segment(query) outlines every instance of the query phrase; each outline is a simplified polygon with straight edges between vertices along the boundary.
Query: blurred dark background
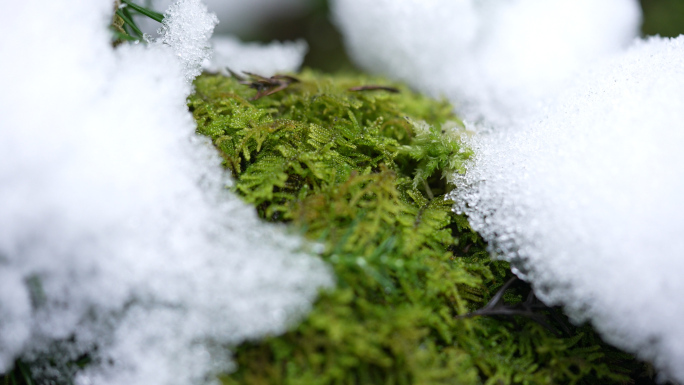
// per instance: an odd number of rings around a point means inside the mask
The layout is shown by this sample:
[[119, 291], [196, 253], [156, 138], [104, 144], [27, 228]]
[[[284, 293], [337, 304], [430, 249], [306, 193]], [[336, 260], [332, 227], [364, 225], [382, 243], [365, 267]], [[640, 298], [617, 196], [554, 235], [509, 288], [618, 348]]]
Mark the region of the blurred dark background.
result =
[[[259, 25], [250, 32], [238, 34], [245, 41], [269, 42], [273, 40], [293, 40], [301, 38], [306, 40], [309, 45], [309, 52], [305, 59], [304, 66], [330, 72], [350, 71], [354, 68], [345, 52], [340, 34], [330, 20], [328, 0], [311, 0], [311, 4], [306, 11], [293, 15], [283, 14], [261, 21]], [[684, 0], [640, 0], [641, 5], [644, 12], [644, 20], [642, 31], [644, 35], [656, 35], [674, 37], [684, 33]]]
[[309, 51], [305, 58], [303, 66], [317, 69], [327, 72], [337, 72], [350, 71], [355, 68], [347, 56], [344, 48], [341, 35], [331, 21], [329, 15], [328, 0], [311, 0], [311, 5], [308, 10], [300, 14], [283, 17], [278, 17], [263, 21], [252, 33], [238, 34], [243, 41], [250, 41], [269, 42], [273, 40], [291, 40], [302, 39], [306, 40], [309, 46]]
[[642, 31], [644, 35], [659, 35], [665, 37], [675, 37], [684, 33], [684, 0], [640, 0], [644, 14], [644, 23], [642, 26]]

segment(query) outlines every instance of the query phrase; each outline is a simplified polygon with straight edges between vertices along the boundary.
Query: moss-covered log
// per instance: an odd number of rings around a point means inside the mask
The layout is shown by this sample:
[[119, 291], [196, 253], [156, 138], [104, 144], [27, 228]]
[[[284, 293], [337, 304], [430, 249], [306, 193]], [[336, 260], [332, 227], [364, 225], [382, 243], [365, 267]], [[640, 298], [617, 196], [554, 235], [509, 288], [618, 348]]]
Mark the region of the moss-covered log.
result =
[[[571, 327], [564, 336], [523, 318], [457, 318], [484, 305], [511, 275], [507, 263], [491, 261], [480, 238], [469, 228], [466, 219], [453, 213], [443, 195], [449, 190], [444, 176], [455, 171], [461, 172], [471, 152], [459, 139], [466, 131], [448, 103], [423, 97], [398, 84], [399, 94], [380, 87], [351, 88], [362, 86], [388, 85], [385, 81], [361, 76], [326, 76], [307, 70], [274, 94], [252, 100], [257, 92], [231, 77], [205, 74], [195, 81], [196, 93], [188, 101], [201, 133], [212, 139], [236, 181], [234, 190], [255, 206], [260, 216], [268, 221], [285, 222], [311, 240], [322, 244], [320, 255], [332, 265], [338, 281], [335, 290], [322, 292], [311, 314], [288, 333], [234, 347], [238, 370], [222, 378], [225, 384], [491, 384], [631, 383], [643, 368], [634, 359], [603, 344], [589, 326]], [[525, 287], [506, 293], [508, 301], [522, 301]]]

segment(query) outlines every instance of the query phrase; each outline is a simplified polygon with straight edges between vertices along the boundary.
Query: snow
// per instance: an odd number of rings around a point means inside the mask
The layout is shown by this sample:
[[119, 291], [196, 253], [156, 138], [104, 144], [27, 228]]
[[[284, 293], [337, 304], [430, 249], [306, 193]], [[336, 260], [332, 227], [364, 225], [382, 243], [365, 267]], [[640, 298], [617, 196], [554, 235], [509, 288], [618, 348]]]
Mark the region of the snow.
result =
[[190, 82], [201, 73], [201, 63], [210, 56], [210, 46], [208, 42], [218, 21], [216, 15], [209, 13], [207, 7], [198, 0], [194, 1], [183, 1], [173, 3], [167, 10], [159, 32], [161, 36], [159, 42], [172, 48], [182, 64], [186, 80]]
[[31, 360], [46, 354], [57, 361], [54, 367], [36, 368], [38, 374], [50, 378], [69, 376], [65, 363], [89, 351], [95, 362], [75, 375], [76, 384], [182, 384], [211, 382], [214, 374], [233, 369], [227, 348], [245, 339], [280, 333], [306, 313], [319, 288], [333, 284], [329, 269], [307, 251], [309, 246], [278, 227], [259, 222], [253, 211], [224, 187], [231, 183], [210, 143], [194, 135], [194, 123], [184, 103], [200, 64], [209, 58], [208, 39], [216, 20], [198, 0], [180, 0], [170, 8], [162, 36], [148, 45], [131, 43], [112, 50], [108, 26], [112, 10], [111, 0], [30, 0], [0, 3], [0, 29], [6, 37], [0, 46], [0, 230], [0, 373], [10, 369], [16, 357]]
[[463, 138], [477, 150], [465, 176], [454, 176], [456, 209], [467, 214], [472, 225], [489, 243], [493, 256], [511, 261], [518, 275], [532, 282], [536, 294], [549, 304], [562, 304], [574, 322], [590, 321], [606, 340], [653, 363], [662, 378], [684, 383], [684, 298], [684, 281], [679, 277], [684, 268], [684, 152], [684, 37], [673, 40], [659, 38], [637, 39], [640, 12], [636, 0], [587, 1], [497, 0], [480, 1], [414, 0], [380, 0], [370, 5], [359, 0], [334, 0], [333, 10], [353, 59], [364, 69], [384, 73], [435, 95], [447, 95], [466, 118], [473, 135]]
[[486, 117], [488, 122], [505, 124], [519, 116], [524, 116], [539, 102], [556, 91], [574, 72], [605, 54], [617, 51], [629, 44], [638, 31], [640, 16], [637, 0], [479, 0], [378, 0], [370, 3], [360, 0], [333, 0], [332, 7], [334, 19], [342, 31], [345, 43], [353, 60], [364, 70], [388, 75], [435, 96], [448, 96], [466, 118], [476, 121]]
[[303, 62], [308, 46], [305, 41], [301, 40], [290, 42], [279, 42], [275, 41], [268, 44], [252, 43], [244, 43], [234, 37], [228, 36], [213, 37], [211, 41], [214, 54], [211, 61], [204, 66], [207, 71], [229, 74], [226, 67], [238, 73], [246, 71], [258, 74], [262, 76], [272, 76], [278, 73], [295, 72], [299, 69]]
[[577, 321], [589, 319], [607, 341], [651, 361], [665, 374], [682, 381], [684, 377], [684, 323], [684, 299], [675, 293], [684, 293], [684, 281], [680, 276], [684, 268], [684, 165], [684, 62], [684, 36], [674, 40], [655, 38], [637, 42], [626, 52], [607, 59], [583, 74], [536, 118], [519, 127], [492, 130], [473, 139], [477, 157], [466, 176], [457, 181], [458, 188], [453, 193], [458, 209], [469, 215], [471, 225], [489, 241], [498, 256], [515, 262], [520, 275], [533, 282], [537, 295], [547, 303], [565, 305], [566, 312]]
[[[142, 28], [154, 36], [156, 32], [164, 34], [164, 43], [172, 43], [167, 40], [182, 38], [183, 47], [177, 42], [171, 45], [183, 51], [194, 51], [191, 56], [198, 59], [200, 51], [210, 48], [213, 55], [203, 61], [201, 68], [211, 72], [218, 72], [229, 75], [228, 68], [238, 73], [246, 71], [269, 77], [278, 73], [299, 71], [309, 47], [304, 40], [282, 42], [274, 41], [268, 44], [243, 42], [234, 35], [228, 34], [214, 35], [209, 41], [209, 48], [205, 45], [214, 25], [225, 25], [224, 31], [237, 32], [244, 32], [255, 25], [261, 20], [277, 15], [281, 17], [302, 12], [307, 8], [307, 2], [303, 0], [294, 0], [274, 2], [270, 0], [246, 1], [208, 1], [209, 10], [219, 14], [220, 20], [214, 17], [209, 20], [205, 20], [203, 28], [193, 25], [196, 36], [190, 38], [182, 25], [189, 25], [188, 21], [198, 19], [197, 15], [191, 15], [187, 11], [172, 7], [168, 11], [177, 15], [177, 38], [165, 33], [167, 26], [159, 28], [159, 24], [147, 18], [141, 19]], [[164, 9], [170, 5], [171, 0], [157, 0], [152, 2], [153, 9]], [[196, 71], [191, 73], [193, 78], [199, 74], [199, 62], [185, 64]], [[183, 57], [183, 52], [178, 52], [179, 57]]]

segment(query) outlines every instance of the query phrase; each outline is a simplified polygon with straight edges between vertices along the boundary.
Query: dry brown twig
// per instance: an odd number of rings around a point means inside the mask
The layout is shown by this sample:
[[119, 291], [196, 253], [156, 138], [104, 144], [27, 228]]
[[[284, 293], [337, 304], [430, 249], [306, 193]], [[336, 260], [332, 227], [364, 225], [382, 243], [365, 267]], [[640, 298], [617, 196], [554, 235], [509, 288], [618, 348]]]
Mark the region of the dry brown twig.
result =
[[288, 75], [275, 75], [267, 78], [267, 77], [244, 71], [243, 72], [249, 79], [239, 75], [229, 69], [227, 69], [234, 78], [241, 84], [246, 85], [257, 90], [257, 94], [249, 100], [256, 100], [266, 96], [268, 96], [278, 92], [288, 87], [290, 84], [299, 82], [299, 79]]

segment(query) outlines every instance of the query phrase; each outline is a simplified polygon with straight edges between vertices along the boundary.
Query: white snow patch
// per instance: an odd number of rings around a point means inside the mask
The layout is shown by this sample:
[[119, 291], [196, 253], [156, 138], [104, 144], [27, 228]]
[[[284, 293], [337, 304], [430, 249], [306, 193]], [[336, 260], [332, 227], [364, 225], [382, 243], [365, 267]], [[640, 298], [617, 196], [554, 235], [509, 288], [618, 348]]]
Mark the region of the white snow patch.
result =
[[471, 120], [485, 119], [491, 123], [507, 123], [519, 116], [525, 116], [540, 101], [556, 92], [574, 72], [605, 54], [614, 52], [628, 45], [637, 34], [640, 20], [640, 10], [637, 0], [378, 0], [371, 2], [360, 0], [332, 0], [333, 17], [344, 34], [344, 41], [353, 60], [365, 70], [391, 76], [435, 96], [448, 96], [464, 116]]
[[612, 57], [579, 76], [578, 80], [536, 116], [515, 128], [493, 130], [474, 137], [471, 143], [477, 154], [465, 177], [459, 177], [453, 194], [458, 210], [468, 213], [471, 225], [489, 241], [495, 254], [515, 263], [520, 275], [533, 282], [536, 293], [547, 303], [564, 305], [568, 314], [579, 321], [589, 319], [607, 341], [653, 362], [663, 374], [684, 382], [684, 298], [676, 293], [684, 293], [684, 236], [684, 103], [684, 36], [673, 40], [657, 38], [637, 42], [625, 53]]
[[[28, 360], [46, 353], [60, 365], [88, 351], [95, 362], [75, 376], [77, 384], [183, 384], [211, 382], [214, 374], [231, 368], [227, 346], [268, 333], [280, 333], [309, 309], [319, 287], [332, 284], [329, 271], [321, 261], [302, 251], [301, 240], [287, 235], [279, 228], [261, 223], [250, 208], [224, 189], [231, 179], [221, 170], [219, 158], [209, 142], [194, 136], [194, 124], [185, 104], [191, 80], [209, 53], [205, 46], [215, 20], [198, 0], [181, 0], [170, 9], [163, 37], [148, 45], [125, 45], [112, 50], [108, 28], [113, 10], [111, 0], [29, 0], [0, 3], [0, 32], [9, 37], [0, 41], [0, 227], [0, 373], [8, 370], [19, 355]], [[69, 375], [44, 366], [39, 376], [55, 377]]]
[[269, 44], [249, 43], [244, 43], [236, 38], [228, 36], [212, 37], [211, 42], [214, 54], [211, 60], [203, 66], [207, 71], [228, 73], [226, 67], [236, 72], [247, 71], [264, 76], [271, 76], [277, 73], [298, 71], [303, 61], [308, 48], [306, 42], [302, 40], [291, 42], [279, 42], [275, 41]]

